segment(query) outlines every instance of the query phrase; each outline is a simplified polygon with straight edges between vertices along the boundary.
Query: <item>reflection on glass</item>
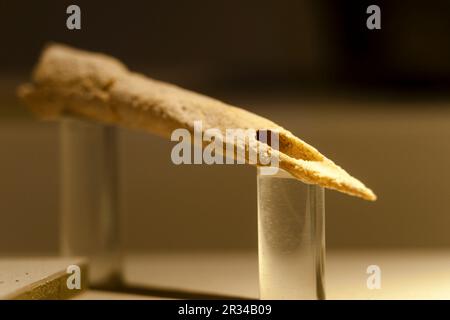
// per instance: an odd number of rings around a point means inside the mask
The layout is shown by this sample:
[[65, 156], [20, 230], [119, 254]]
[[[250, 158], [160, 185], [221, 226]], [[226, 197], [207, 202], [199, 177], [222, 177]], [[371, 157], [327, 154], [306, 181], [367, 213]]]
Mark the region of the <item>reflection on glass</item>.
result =
[[276, 175], [262, 175], [259, 168], [257, 179], [258, 187], [258, 231], [260, 294], [261, 299], [325, 299], [324, 284], [325, 237], [324, 228], [324, 189], [316, 185], [308, 185], [299, 181], [286, 172], [280, 169]]

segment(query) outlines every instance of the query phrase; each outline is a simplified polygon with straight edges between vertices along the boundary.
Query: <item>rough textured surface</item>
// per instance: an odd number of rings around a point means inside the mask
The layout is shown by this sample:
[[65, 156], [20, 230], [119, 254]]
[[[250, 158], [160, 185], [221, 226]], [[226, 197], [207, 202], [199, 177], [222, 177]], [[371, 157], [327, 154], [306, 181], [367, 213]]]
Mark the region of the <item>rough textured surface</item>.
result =
[[[87, 261], [82, 258], [65, 258], [37, 257], [35, 258], [6, 258], [0, 259], [0, 300], [6, 299], [25, 300], [64, 299], [71, 297], [80, 293], [86, 289], [88, 284], [87, 273]], [[67, 273], [67, 267], [71, 265], [76, 265], [80, 267], [81, 275], [81, 288], [70, 290], [67, 286], [67, 280], [71, 273]]]
[[[373, 192], [315, 149], [283, 128], [268, 120], [244, 110], [196, 93], [131, 72], [119, 61], [106, 55], [78, 50], [63, 45], [53, 44], [45, 49], [33, 73], [32, 82], [19, 87], [19, 94], [36, 114], [42, 119], [56, 119], [64, 115], [76, 116], [143, 130], [167, 137], [177, 128], [185, 128], [193, 132], [194, 121], [202, 121], [203, 129], [218, 128], [225, 135], [225, 130], [237, 128], [243, 129], [268, 130], [279, 133], [279, 150], [268, 148], [269, 153], [279, 157], [279, 166], [303, 182], [316, 184], [369, 200], [377, 199]], [[260, 150], [262, 143], [255, 137], [249, 141], [235, 141], [236, 150], [244, 145], [248, 162], [248, 149]]]

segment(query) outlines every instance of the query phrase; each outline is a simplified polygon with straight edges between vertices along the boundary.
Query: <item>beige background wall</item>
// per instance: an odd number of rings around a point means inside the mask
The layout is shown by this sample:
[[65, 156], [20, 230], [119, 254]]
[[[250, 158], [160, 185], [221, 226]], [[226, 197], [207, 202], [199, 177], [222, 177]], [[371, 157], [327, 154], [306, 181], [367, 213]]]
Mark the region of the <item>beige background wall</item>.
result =
[[[288, 99], [277, 97], [258, 100], [230, 96], [229, 100], [248, 107], [278, 122], [312, 144], [375, 190], [380, 199], [374, 204], [331, 191], [326, 192], [327, 224], [327, 244], [332, 247], [450, 246], [450, 210], [448, 206], [450, 173], [450, 114], [442, 105], [421, 103], [374, 103], [334, 101], [330, 109], [328, 101], [321, 100]], [[174, 166], [170, 160], [171, 143], [143, 133], [120, 130], [120, 152], [121, 206], [126, 247], [130, 250], [162, 250], [247, 249], [256, 247], [256, 191], [255, 168], [247, 166]], [[59, 185], [58, 148], [58, 129], [55, 123], [40, 123], [30, 119], [3, 117], [0, 122], [0, 254], [56, 251], [58, 246], [58, 189]]]

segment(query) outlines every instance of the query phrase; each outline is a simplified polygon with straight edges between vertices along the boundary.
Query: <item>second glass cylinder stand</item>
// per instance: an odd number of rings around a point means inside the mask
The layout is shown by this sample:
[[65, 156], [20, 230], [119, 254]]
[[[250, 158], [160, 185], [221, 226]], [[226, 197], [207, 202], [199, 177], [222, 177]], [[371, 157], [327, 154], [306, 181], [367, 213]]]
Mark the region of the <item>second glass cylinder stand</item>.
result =
[[117, 187], [118, 189], [117, 172], [117, 144], [116, 129], [112, 126], [108, 126], [72, 118], [68, 118], [61, 121], [61, 214], [60, 218], [61, 228], [61, 252], [63, 256], [81, 256], [89, 258], [89, 275], [90, 283], [95, 286], [108, 285], [120, 282], [120, 238]]

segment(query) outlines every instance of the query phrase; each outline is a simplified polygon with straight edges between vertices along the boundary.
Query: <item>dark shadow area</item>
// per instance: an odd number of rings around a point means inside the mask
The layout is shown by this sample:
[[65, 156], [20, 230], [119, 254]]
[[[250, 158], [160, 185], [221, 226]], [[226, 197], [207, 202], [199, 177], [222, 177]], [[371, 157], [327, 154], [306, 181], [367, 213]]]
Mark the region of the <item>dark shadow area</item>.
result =
[[123, 283], [108, 284], [97, 286], [92, 286], [89, 288], [96, 290], [127, 294], [131, 294], [155, 297], [162, 298], [181, 299], [202, 300], [233, 300], [237, 299], [242, 300], [242, 299], [247, 300], [248, 298], [237, 296], [222, 295], [218, 294], [201, 292], [196, 292], [180, 289], [169, 289], [154, 287], [138, 286], [140, 285], [129, 284], [122, 282]]

